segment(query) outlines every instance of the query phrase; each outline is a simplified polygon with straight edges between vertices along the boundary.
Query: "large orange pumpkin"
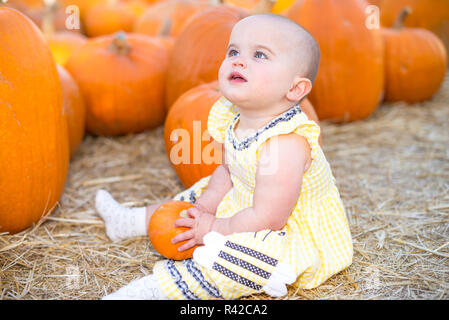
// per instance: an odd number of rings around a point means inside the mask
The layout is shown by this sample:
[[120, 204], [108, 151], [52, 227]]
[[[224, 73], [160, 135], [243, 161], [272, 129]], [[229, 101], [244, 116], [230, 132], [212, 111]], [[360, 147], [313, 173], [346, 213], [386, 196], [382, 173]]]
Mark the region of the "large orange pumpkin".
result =
[[173, 200], [163, 204], [158, 208], [155, 211], [151, 217], [149, 224], [148, 233], [150, 241], [157, 252], [168, 259], [179, 260], [187, 259], [192, 257], [193, 251], [199, 246], [195, 246], [183, 252], [179, 252], [177, 249], [187, 241], [184, 241], [174, 244], [171, 241], [173, 237], [188, 230], [188, 228], [182, 227], [175, 227], [174, 222], [179, 219], [187, 217], [186, 211], [195, 205], [188, 202]]
[[190, 17], [209, 6], [208, 2], [195, 0], [169, 0], [167, 1], [159, 2], [149, 7], [144, 13], [136, 22], [133, 29], [135, 33], [140, 33], [154, 36], [159, 35], [169, 21], [170, 25], [169, 32], [165, 34], [176, 38]]
[[193, 16], [177, 37], [172, 53], [167, 76], [166, 89], [166, 105], [169, 109], [179, 96], [188, 90], [200, 84], [217, 80], [219, 68], [226, 53], [226, 48], [233, 26], [240, 20], [249, 14], [240, 8], [218, 5], [204, 10]]
[[63, 191], [68, 171], [69, 152], [67, 126], [62, 114], [62, 90], [54, 60], [47, 44], [40, 31], [31, 20], [16, 10], [8, 8], [0, 8], [0, 188], [0, 232], [16, 233], [29, 227], [43, 216], [53, 211]]
[[134, 34], [117, 33], [116, 35], [109, 35], [90, 39], [80, 48], [74, 52], [67, 62], [66, 67], [80, 87], [87, 109], [87, 131], [99, 135], [118, 135], [139, 132], [156, 127], [162, 124], [165, 118], [164, 97], [164, 86], [168, 60], [167, 47], [157, 39], [142, 35]]
[[[210, 83], [199, 85], [189, 90], [178, 98], [168, 113], [164, 125], [164, 137], [166, 152], [170, 162], [182, 184], [187, 188], [191, 186], [200, 179], [213, 173], [216, 167], [221, 164], [222, 157], [221, 152], [222, 149], [220, 144], [211, 138], [207, 131], [207, 121], [210, 109], [215, 102], [220, 98], [221, 94], [218, 88], [218, 80]], [[206, 156], [209, 161], [210, 158], [210, 163], [204, 161]], [[178, 147], [186, 146], [186, 142], [188, 147], [183, 149]]]
[[407, 6], [411, 8], [411, 12], [405, 23], [406, 27], [424, 28], [433, 32], [438, 35], [445, 45], [448, 52], [449, 52], [449, 0], [368, 0], [373, 4], [378, 5], [380, 9], [381, 21], [382, 26], [388, 27], [392, 27], [397, 17], [403, 8]]
[[445, 77], [447, 65], [447, 54], [444, 46], [441, 40], [434, 34], [430, 31], [420, 28], [405, 28], [403, 25], [410, 11], [408, 7], [401, 12], [395, 25], [393, 28], [384, 28], [383, 32], [385, 44], [386, 78], [386, 90], [385, 101], [404, 101], [412, 103], [428, 100], [438, 91]]
[[[180, 96], [169, 111], [166, 118], [164, 126], [164, 139], [166, 151], [169, 160], [177, 175], [184, 187], [188, 188], [202, 178], [212, 174], [215, 169], [222, 163], [222, 145], [211, 138], [207, 130], [207, 121], [210, 110], [214, 103], [222, 96], [219, 90], [218, 81], [214, 81], [206, 84], [199, 85], [189, 90]], [[314, 120], [319, 126], [319, 121], [315, 111], [311, 103], [306, 98], [301, 104], [301, 109], [305, 112], [309, 119]], [[319, 140], [321, 145], [321, 134]]]
[[321, 62], [317, 78], [309, 98], [315, 108], [320, 120], [328, 119], [340, 122], [357, 120], [366, 118], [376, 109], [383, 96], [384, 81], [383, 42], [381, 31], [365, 27], [366, 19], [365, 9], [369, 4], [363, 0], [347, 0], [343, 1], [325, 0], [305, 0], [295, 2], [285, 15], [294, 21], [303, 26], [314, 36], [321, 48]]
[[84, 137], [85, 131], [85, 105], [78, 86], [72, 77], [64, 67], [57, 65], [58, 72], [62, 87], [63, 99], [63, 113], [68, 125], [68, 131], [70, 151], [70, 155], [73, 156], [78, 149]]

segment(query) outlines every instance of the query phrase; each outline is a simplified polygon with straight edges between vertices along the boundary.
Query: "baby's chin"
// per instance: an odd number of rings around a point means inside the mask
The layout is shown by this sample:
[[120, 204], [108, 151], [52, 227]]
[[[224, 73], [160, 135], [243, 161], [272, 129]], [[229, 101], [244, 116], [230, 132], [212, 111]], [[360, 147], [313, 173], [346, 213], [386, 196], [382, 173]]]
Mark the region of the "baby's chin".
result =
[[242, 104], [246, 104], [251, 101], [251, 97], [248, 97], [247, 93], [243, 92], [240, 90], [233, 88], [224, 88], [219, 90], [221, 91], [221, 92], [224, 97], [231, 102], [236, 105]]

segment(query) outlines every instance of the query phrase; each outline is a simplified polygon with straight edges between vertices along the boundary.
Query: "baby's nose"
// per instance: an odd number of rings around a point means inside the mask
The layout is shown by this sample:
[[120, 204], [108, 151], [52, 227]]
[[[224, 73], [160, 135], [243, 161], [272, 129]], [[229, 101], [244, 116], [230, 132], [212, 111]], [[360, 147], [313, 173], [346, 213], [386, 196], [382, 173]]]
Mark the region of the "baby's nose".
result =
[[236, 59], [233, 63], [233, 64], [234, 67], [238, 66], [244, 68], [246, 68], [246, 64], [243, 59], [239, 58], [240, 59]]

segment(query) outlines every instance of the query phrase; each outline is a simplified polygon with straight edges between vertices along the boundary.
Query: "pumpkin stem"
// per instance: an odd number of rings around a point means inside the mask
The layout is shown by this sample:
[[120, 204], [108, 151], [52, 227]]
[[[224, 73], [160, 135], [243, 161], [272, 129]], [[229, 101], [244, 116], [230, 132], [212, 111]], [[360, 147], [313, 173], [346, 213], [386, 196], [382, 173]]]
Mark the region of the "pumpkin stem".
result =
[[41, 26], [43, 34], [47, 36], [54, 34], [55, 30], [54, 23], [54, 16], [56, 11], [58, 7], [58, 3], [54, 0], [44, 0], [45, 5], [42, 23]]
[[127, 41], [126, 33], [122, 31], [118, 31], [114, 37], [113, 41], [110, 46], [110, 49], [119, 55], [127, 55], [131, 49], [131, 47]]
[[270, 13], [276, 1], [277, 0], [260, 0], [256, 6], [251, 10], [251, 15], [257, 14]]
[[404, 8], [403, 8], [396, 19], [394, 24], [393, 27], [394, 29], [398, 30], [403, 28], [404, 26], [405, 19], [412, 13], [412, 9], [408, 6]]
[[169, 18], [165, 18], [161, 27], [161, 29], [159, 32], [158, 36], [163, 36], [161, 37], [168, 36], [170, 35], [171, 28], [172, 26], [172, 20]]

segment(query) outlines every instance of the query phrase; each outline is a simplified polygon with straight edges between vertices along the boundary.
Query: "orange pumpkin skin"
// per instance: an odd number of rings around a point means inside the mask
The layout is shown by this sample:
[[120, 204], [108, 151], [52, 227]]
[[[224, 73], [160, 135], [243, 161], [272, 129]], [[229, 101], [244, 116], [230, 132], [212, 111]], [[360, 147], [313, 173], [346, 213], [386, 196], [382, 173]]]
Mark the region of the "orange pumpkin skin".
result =
[[146, 1], [142, 0], [120, 0], [124, 3], [135, 13], [136, 17], [136, 19], [140, 17], [145, 11], [148, 7], [149, 5]]
[[0, 8], [0, 42], [3, 46], [0, 51], [0, 200], [0, 232], [16, 233], [29, 227], [43, 216], [52, 212], [63, 191], [68, 171], [69, 152], [67, 126], [62, 114], [62, 90], [55, 64], [49, 48], [40, 31], [31, 20], [16, 10], [8, 8]]
[[[182, 184], [187, 188], [202, 178], [212, 174], [215, 169], [222, 163], [222, 148], [221, 144], [217, 142], [207, 133], [207, 121], [210, 109], [216, 101], [220, 98], [221, 94], [218, 88], [218, 81], [214, 81], [210, 83], [200, 85], [189, 90], [178, 98], [168, 113], [164, 125], [164, 140], [168, 158]], [[172, 156], [172, 148], [178, 143], [185, 143], [183, 136], [179, 141], [172, 141], [170, 137], [178, 129], [185, 129], [189, 134], [189, 158], [187, 163], [177, 161], [174, 157], [178, 157], [182, 158], [182, 154], [175, 152]], [[205, 148], [209, 143], [212, 148], [208, 154], [216, 160], [212, 163], [205, 163], [202, 155]], [[197, 128], [201, 127], [201, 132], [195, 133], [194, 128], [194, 121], [197, 121]], [[201, 139], [204, 133], [211, 141]]]
[[75, 5], [79, 10], [81, 21], [84, 22], [85, 15], [88, 10], [94, 6], [100, 3], [104, 3], [108, 0], [60, 0], [60, 1], [64, 6], [65, 7], [73, 5]]
[[436, 35], [426, 29], [414, 28], [403, 28], [399, 30], [384, 28], [383, 32], [385, 44], [386, 72], [386, 91], [385, 100], [390, 102], [399, 101], [404, 101], [410, 103], [414, 103], [424, 101], [429, 99], [437, 92], [445, 78], [447, 63], [447, 54], [443, 43]]
[[84, 137], [85, 131], [85, 120], [86, 116], [85, 105], [78, 86], [73, 78], [64, 67], [57, 65], [58, 72], [62, 87], [63, 99], [63, 114], [67, 122], [69, 139], [70, 155], [72, 157], [79, 147]]
[[380, 30], [371, 30], [366, 27], [366, 17], [365, 10], [369, 3], [363, 0], [347, 0], [343, 1], [323, 0], [306, 0], [295, 2], [285, 15], [294, 21], [303, 26], [313, 35], [319, 44], [321, 51], [321, 63], [315, 83], [309, 98], [315, 109], [320, 120], [329, 119], [337, 122], [352, 121], [363, 119], [369, 116], [377, 107], [383, 97], [384, 79], [384, 63], [383, 58], [384, 52], [382, 35]]
[[219, 68], [226, 53], [226, 49], [233, 26], [240, 20], [249, 14], [242, 9], [231, 7], [224, 5], [219, 5], [204, 10], [193, 16], [185, 27], [177, 37], [172, 53], [169, 67], [167, 75], [166, 90], [166, 104], [169, 109], [178, 97], [188, 90], [200, 84], [217, 80]]
[[55, 62], [63, 66], [65, 65], [67, 61], [70, 56], [76, 49], [80, 47], [87, 41], [86, 37], [78, 33], [70, 32], [65, 32], [61, 31], [53, 34], [47, 35], [46, 36], [47, 41], [54, 56]]
[[150, 241], [157, 252], [168, 259], [181, 260], [192, 258], [193, 252], [198, 246], [195, 246], [183, 252], [179, 252], [177, 249], [187, 241], [179, 242], [175, 244], [171, 243], [172, 238], [179, 234], [189, 230], [189, 228], [183, 227], [174, 227], [175, 221], [182, 218], [180, 214], [184, 214], [187, 209], [195, 206], [189, 202], [173, 200], [159, 206], [150, 218], [148, 233]]
[[99, 3], [87, 9], [84, 18], [84, 23], [86, 34], [90, 37], [94, 37], [111, 34], [118, 31], [131, 32], [134, 24], [137, 19], [137, 14], [134, 9], [124, 3], [118, 2], [106, 2], [104, 3]]
[[97, 135], [119, 135], [139, 132], [157, 127], [163, 123], [165, 117], [164, 96], [164, 84], [168, 62], [168, 54], [165, 46], [157, 39], [142, 35], [132, 34], [126, 34], [123, 40], [118, 41], [118, 35], [110, 35], [89, 39], [86, 44], [74, 52], [67, 62], [66, 67], [80, 87], [86, 106], [86, 121], [87, 131]]
[[195, 0], [170, 0], [159, 2], [149, 7], [137, 21], [134, 26], [134, 32], [154, 36], [159, 35], [164, 27], [164, 23], [168, 18], [170, 21], [170, 27], [168, 35], [174, 37], [178, 35], [190, 17], [210, 6], [207, 2]]
[[429, 30], [438, 35], [445, 45], [447, 51], [449, 51], [449, 1], [445, 0], [369, 0], [373, 4], [378, 5], [380, 9], [381, 21], [382, 26], [387, 27], [392, 27], [398, 15], [404, 7], [410, 7], [412, 11], [405, 22], [405, 26], [408, 27], [423, 28]]
[[[8, 0], [6, 3], [2, 4], [1, 0], [0, 1], [0, 6], [4, 5], [4, 6], [13, 8], [18, 10], [24, 14], [32, 20], [42, 31], [43, 29], [44, 21], [47, 9], [45, 4], [43, 0], [32, 1], [27, 3], [26, 1]], [[66, 27], [66, 20], [68, 16], [65, 11], [66, 7], [62, 5], [59, 1], [54, 4], [54, 9], [52, 19], [52, 27], [56, 31], [62, 31], [76, 33], [80, 34], [82, 31], [82, 25], [80, 29], [74, 29], [68, 30]]]

